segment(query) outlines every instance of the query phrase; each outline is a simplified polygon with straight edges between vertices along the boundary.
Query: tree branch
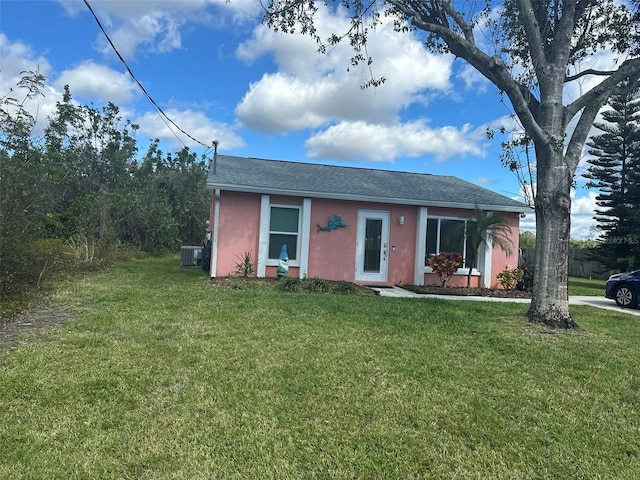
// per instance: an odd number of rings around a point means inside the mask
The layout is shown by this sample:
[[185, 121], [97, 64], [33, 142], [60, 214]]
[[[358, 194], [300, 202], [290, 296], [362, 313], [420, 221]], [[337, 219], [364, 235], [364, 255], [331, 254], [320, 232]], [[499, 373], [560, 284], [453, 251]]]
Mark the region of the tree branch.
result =
[[[465, 36], [462, 36], [453, 31], [448, 24], [438, 23], [435, 17], [420, 15], [412, 9], [402, 0], [386, 0], [410, 21], [414, 27], [438, 36], [443, 40], [452, 54], [466, 61], [507, 95], [524, 127], [529, 133], [534, 142], [547, 142], [547, 137], [538, 124], [534, 114], [537, 110], [539, 105], [538, 101], [525, 86], [516, 81], [512, 76], [508, 68], [499, 56], [490, 56], [477, 47], [471, 26], [458, 14], [454, 20]], [[446, 2], [437, 2], [443, 7], [447, 13], [453, 12], [451, 5]]]
[[606, 76], [615, 73], [615, 70], [608, 71], [604, 71], [592, 69], [588, 69], [578, 73], [574, 75], [568, 76], [565, 77], [564, 84], [578, 79], [588, 75]]
[[540, 33], [539, 25], [534, 13], [532, 4], [530, 0], [517, 0], [516, 2], [518, 9], [529, 45], [529, 49], [533, 66], [538, 78], [542, 78], [547, 65], [547, 60], [544, 51], [544, 42]]
[[583, 108], [592, 103], [603, 105], [612, 93], [615, 93], [621, 82], [630, 79], [632, 83], [637, 83], [640, 76], [640, 58], [633, 58], [625, 61], [621, 64], [617, 71], [613, 72], [609, 77], [599, 84], [594, 87], [565, 108], [564, 116], [566, 124], [572, 118]]
[[581, 17], [584, 12], [583, 8], [577, 8], [576, 0], [565, 0], [562, 4], [562, 15], [555, 27], [555, 34], [552, 41], [549, 61], [553, 64], [564, 67], [568, 64], [572, 49], [572, 39], [576, 23]]
[[476, 46], [475, 37], [473, 33], [473, 28], [467, 23], [463, 17], [453, 6], [450, 2], [446, 2], [438, 1], [439, 4], [443, 9], [453, 20], [460, 28], [466, 40], [471, 44]]
[[576, 126], [571, 136], [565, 155], [565, 159], [567, 162], [572, 176], [574, 175], [582, 153], [582, 149], [586, 140], [587, 136], [602, 105], [597, 103], [591, 103], [584, 109]]

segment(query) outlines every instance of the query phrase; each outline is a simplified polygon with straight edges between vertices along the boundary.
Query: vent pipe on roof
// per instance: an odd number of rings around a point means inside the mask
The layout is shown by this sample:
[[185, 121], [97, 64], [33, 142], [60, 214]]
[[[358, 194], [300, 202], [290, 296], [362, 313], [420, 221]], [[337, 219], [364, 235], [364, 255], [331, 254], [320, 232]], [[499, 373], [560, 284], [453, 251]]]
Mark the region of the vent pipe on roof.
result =
[[217, 166], [217, 154], [218, 140], [214, 140], [213, 143], [214, 150], [213, 163], [213, 172], [214, 176], [216, 174]]

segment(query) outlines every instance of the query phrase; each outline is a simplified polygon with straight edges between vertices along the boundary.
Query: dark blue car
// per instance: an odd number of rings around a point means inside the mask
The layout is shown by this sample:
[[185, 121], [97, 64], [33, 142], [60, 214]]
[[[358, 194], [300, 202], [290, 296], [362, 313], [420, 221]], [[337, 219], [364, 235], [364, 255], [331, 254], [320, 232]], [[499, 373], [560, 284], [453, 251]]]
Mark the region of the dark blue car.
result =
[[624, 308], [632, 308], [638, 306], [638, 299], [640, 295], [640, 270], [617, 274], [610, 276], [606, 283], [605, 292], [605, 297], [616, 301], [617, 305]]

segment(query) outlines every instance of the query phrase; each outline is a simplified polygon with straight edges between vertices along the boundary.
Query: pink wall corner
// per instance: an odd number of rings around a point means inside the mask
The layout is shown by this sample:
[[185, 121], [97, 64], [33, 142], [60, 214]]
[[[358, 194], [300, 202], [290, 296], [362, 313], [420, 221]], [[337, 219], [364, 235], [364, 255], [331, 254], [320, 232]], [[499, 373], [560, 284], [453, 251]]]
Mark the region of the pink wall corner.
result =
[[[518, 264], [519, 222], [519, 214], [511, 212], [501, 212], [505, 220], [511, 229], [510, 237], [513, 244], [511, 255], [507, 255], [498, 247], [494, 247], [492, 251], [490, 282], [490, 288], [501, 288], [501, 286], [496, 278], [497, 274], [508, 266], [515, 268]], [[476, 215], [472, 209], [454, 209], [442, 207], [430, 207], [428, 210], [428, 216], [447, 216], [463, 218], [472, 218]], [[461, 287], [466, 287], [467, 275], [457, 274], [448, 281], [448, 286]], [[440, 285], [440, 279], [436, 274], [425, 273], [425, 285]], [[472, 276], [471, 281], [471, 287], [480, 287], [480, 276]]]
[[261, 195], [224, 191], [220, 195], [220, 211], [218, 241], [217, 269], [216, 276], [224, 276], [234, 274], [235, 266], [245, 253], [249, 252], [254, 260], [257, 261], [258, 253], [258, 235], [260, 223], [260, 209]]
[[520, 218], [518, 213], [503, 213], [506, 222], [511, 229], [510, 240], [511, 238], [511, 255], [508, 255], [498, 247], [494, 247], [492, 253], [492, 261], [491, 284], [491, 288], [501, 288], [501, 286], [496, 278], [499, 272], [500, 272], [506, 268], [516, 268], [518, 265], [519, 229], [519, 224]]

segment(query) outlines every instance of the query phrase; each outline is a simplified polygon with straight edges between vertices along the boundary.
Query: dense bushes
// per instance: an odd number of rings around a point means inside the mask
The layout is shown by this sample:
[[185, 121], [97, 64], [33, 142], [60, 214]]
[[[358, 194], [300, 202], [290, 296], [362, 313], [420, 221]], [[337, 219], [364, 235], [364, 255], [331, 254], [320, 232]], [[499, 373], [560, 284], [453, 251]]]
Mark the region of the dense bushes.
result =
[[140, 159], [135, 137], [138, 127], [120, 117], [118, 107], [110, 103], [100, 109], [75, 103], [68, 88], [46, 125], [43, 138], [34, 136], [35, 120], [24, 106], [26, 101], [38, 97], [43, 89], [44, 77], [36, 72], [28, 72], [10, 95], [0, 98], [0, 294], [2, 300], [27, 294], [41, 287], [44, 281], [71, 272], [100, 268], [116, 259], [129, 256], [138, 252], [155, 253], [178, 250], [180, 244], [200, 244], [206, 232], [209, 198], [206, 188], [207, 163], [186, 148], [175, 154], [162, 152], [155, 140]]

